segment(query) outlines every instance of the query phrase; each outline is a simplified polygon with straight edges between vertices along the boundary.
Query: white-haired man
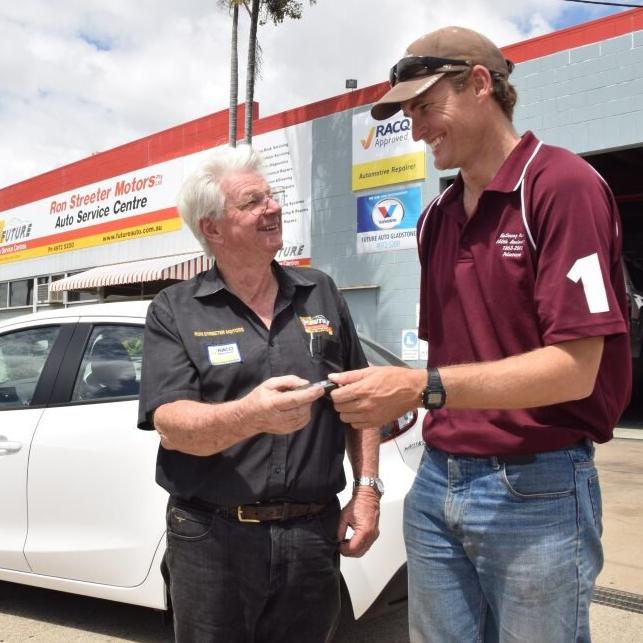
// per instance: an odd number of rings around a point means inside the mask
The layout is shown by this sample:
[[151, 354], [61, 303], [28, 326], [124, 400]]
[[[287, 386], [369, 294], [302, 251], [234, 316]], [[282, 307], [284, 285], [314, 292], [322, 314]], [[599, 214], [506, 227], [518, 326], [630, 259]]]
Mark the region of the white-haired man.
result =
[[[157, 480], [169, 493], [165, 571], [173, 606], [176, 638], [179, 643], [221, 641], [258, 642], [330, 641], [340, 609], [339, 554], [359, 556], [365, 553], [378, 535], [379, 493], [369, 482], [377, 478], [379, 433], [376, 429], [360, 433], [343, 424], [321, 386], [303, 386], [326, 378], [328, 372], [367, 365], [346, 304], [331, 279], [319, 270], [282, 267], [273, 259], [283, 244], [280, 199], [262, 174], [260, 156], [247, 146], [222, 149], [185, 180], [179, 198], [179, 212], [205, 250], [217, 260], [213, 269], [162, 291], [151, 304], [146, 322], [139, 427], [157, 430], [161, 438], [157, 464]], [[336, 495], [346, 485], [342, 466], [346, 442], [357, 484], [351, 502], [340, 512]], [[355, 533], [346, 539], [349, 525]]]

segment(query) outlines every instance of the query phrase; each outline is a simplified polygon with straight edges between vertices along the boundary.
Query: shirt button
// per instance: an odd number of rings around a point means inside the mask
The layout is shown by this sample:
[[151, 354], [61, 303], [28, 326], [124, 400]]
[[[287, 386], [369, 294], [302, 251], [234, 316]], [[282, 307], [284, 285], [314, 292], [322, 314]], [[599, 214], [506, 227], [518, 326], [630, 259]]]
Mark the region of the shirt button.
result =
[[281, 468], [279, 467], [275, 467], [274, 472], [277, 474], [281, 473]]

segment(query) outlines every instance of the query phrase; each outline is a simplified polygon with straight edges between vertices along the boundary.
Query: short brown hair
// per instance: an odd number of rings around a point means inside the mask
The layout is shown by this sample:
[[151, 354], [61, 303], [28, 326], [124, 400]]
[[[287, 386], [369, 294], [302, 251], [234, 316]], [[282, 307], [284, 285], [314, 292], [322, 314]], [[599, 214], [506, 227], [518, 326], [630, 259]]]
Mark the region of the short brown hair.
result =
[[[515, 87], [511, 84], [506, 76], [492, 71], [491, 73], [494, 100], [499, 104], [503, 112], [511, 122], [512, 121], [514, 108], [517, 102], [518, 95]], [[453, 86], [457, 92], [461, 92], [469, 80], [472, 69], [467, 70], [453, 74], [445, 74], [445, 76]]]

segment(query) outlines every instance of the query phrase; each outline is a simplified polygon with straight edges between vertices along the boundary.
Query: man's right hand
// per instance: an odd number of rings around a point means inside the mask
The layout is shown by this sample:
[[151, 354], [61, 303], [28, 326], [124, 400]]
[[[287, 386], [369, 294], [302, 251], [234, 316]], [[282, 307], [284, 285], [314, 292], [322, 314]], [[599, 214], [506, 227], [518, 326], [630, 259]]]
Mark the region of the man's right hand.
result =
[[419, 394], [426, 384], [426, 370], [389, 366], [374, 366], [363, 369], [329, 374], [329, 379], [340, 386], [331, 393], [334, 406], [342, 420], [356, 429], [367, 429], [383, 425], [401, 416], [409, 410], [417, 408], [420, 403]]
[[311, 407], [313, 402], [324, 395], [324, 389], [319, 386], [312, 386], [304, 388], [297, 388], [308, 384], [308, 380], [292, 375], [269, 378], [258, 386], [245, 397], [244, 401], [249, 405], [248, 409], [260, 424], [259, 432], [279, 434], [287, 434], [301, 429], [309, 423], [311, 416]]

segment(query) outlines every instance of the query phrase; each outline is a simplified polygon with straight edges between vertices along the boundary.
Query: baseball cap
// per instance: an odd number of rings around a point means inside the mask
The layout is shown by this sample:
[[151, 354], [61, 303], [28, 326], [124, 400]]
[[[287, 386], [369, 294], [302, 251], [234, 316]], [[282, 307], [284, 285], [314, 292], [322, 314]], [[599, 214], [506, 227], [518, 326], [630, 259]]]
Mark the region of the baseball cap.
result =
[[487, 38], [478, 32], [461, 27], [449, 26], [429, 33], [414, 41], [407, 49], [403, 57], [391, 68], [390, 79], [391, 89], [372, 106], [371, 114], [375, 120], [385, 120], [395, 114], [400, 108], [401, 103], [425, 92], [447, 73], [459, 72], [478, 64], [485, 66], [489, 71], [508, 77], [514, 67], [513, 63], [505, 58], [499, 48]]

